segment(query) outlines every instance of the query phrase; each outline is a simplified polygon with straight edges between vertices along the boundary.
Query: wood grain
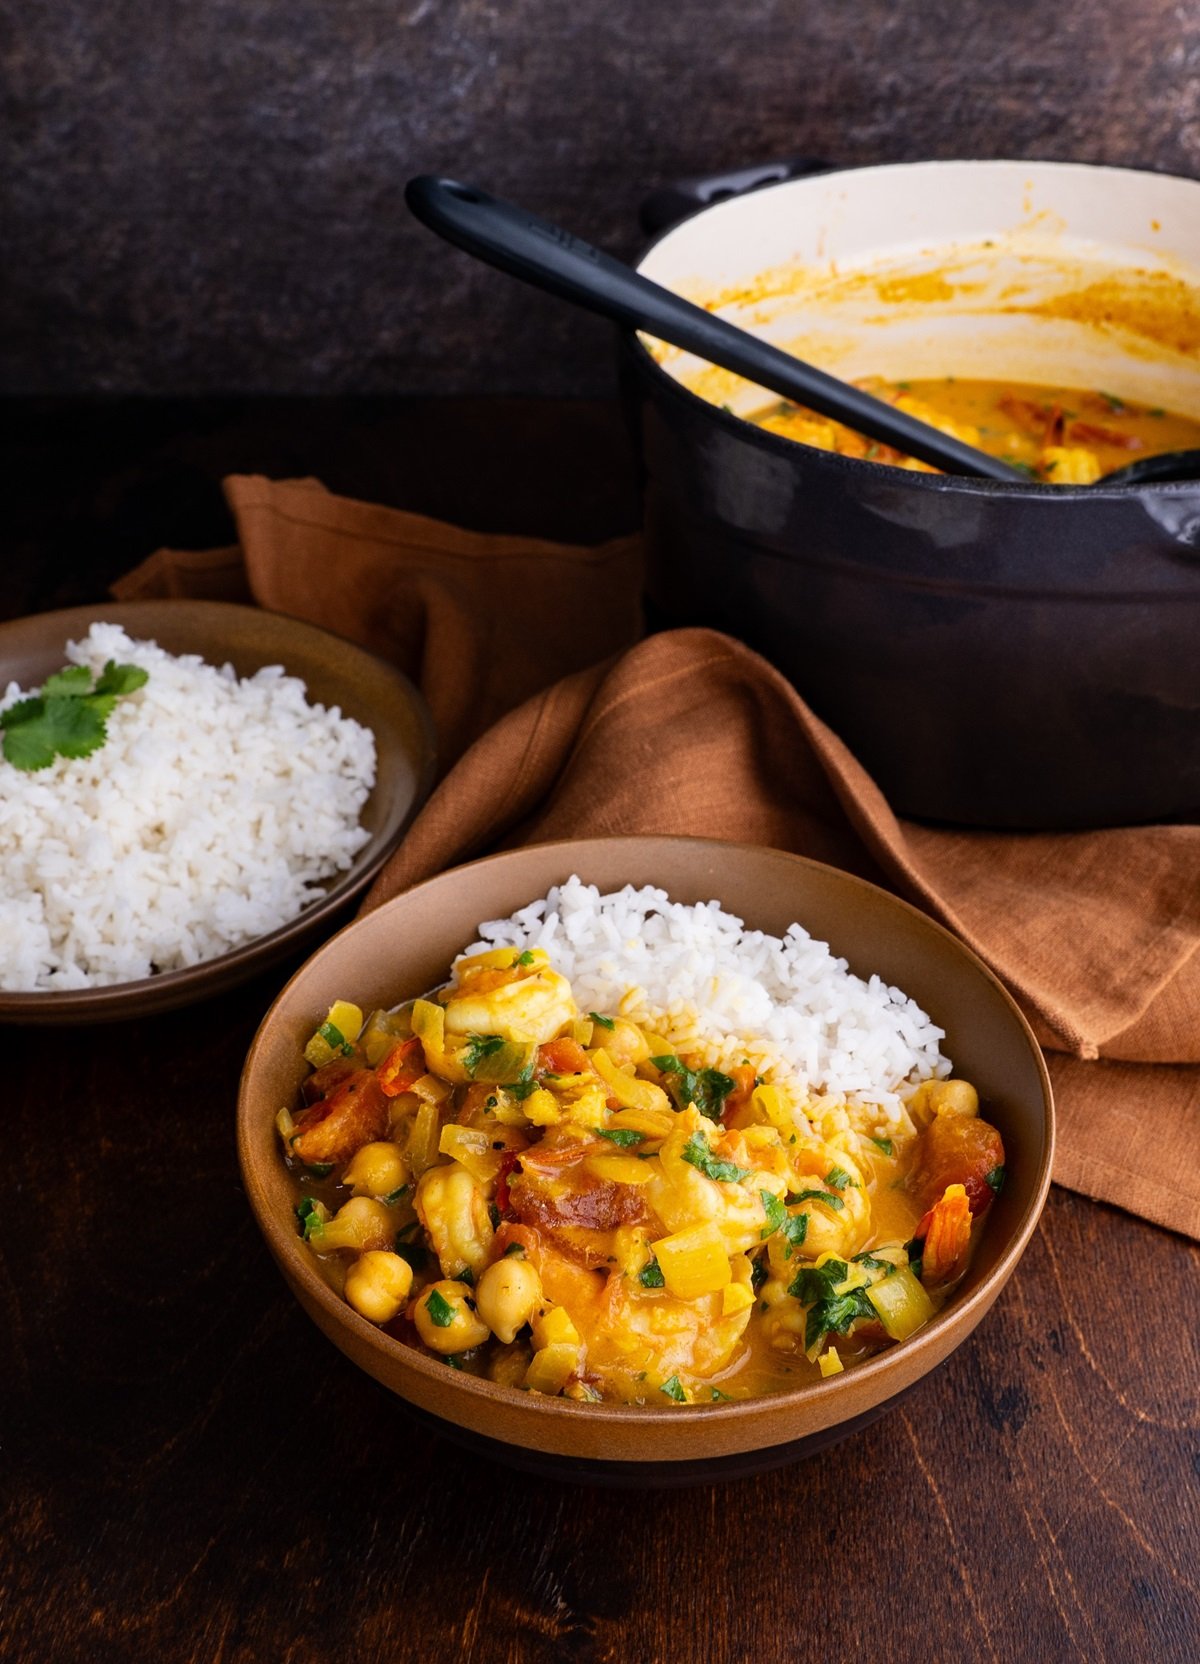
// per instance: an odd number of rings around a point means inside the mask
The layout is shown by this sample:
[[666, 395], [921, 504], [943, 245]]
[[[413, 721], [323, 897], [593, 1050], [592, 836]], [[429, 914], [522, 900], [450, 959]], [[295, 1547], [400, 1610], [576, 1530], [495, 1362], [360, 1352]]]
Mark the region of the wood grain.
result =
[[[232, 1134], [239, 1067], [258, 1019], [288, 967], [206, 1006], [110, 1028], [34, 1036], [3, 1029], [8, 1182], [0, 1241], [0, 1656], [9, 1664], [359, 1664], [562, 1664], [789, 1664], [798, 1658], [1008, 1664], [1015, 1659], [1192, 1662], [1200, 1649], [1200, 1248], [1115, 1211], [1058, 1190], [1015, 1277], [978, 1333], [894, 1415], [809, 1463], [743, 1483], [654, 1496], [578, 1490], [491, 1466], [412, 1426], [396, 1401], [352, 1368], [301, 1315], [261, 1246], [240, 1187]], [[111, 466], [96, 501], [144, 480], [163, 441], [144, 426], [122, 446], [105, 418]], [[98, 595], [108, 552], [57, 574], [26, 564], [2, 593], [14, 610], [41, 604], [41, 584], [69, 581]], [[508, 443], [607, 431], [598, 412], [513, 411]], [[16, 494], [32, 538], [61, 508], [31, 478]], [[244, 409], [223, 454], [266, 441]], [[490, 506], [499, 524], [520, 517], [518, 486]], [[544, 485], [556, 513], [570, 481]], [[322, 458], [301, 446], [297, 459], [319, 473]], [[453, 405], [429, 418], [452, 432]]]

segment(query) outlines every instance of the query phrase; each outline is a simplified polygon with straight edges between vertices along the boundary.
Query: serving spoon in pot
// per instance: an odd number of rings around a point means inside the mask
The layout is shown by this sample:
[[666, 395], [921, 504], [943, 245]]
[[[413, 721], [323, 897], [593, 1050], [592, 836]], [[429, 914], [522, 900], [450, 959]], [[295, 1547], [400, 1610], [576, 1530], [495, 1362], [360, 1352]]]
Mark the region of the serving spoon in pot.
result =
[[[492, 196], [477, 187], [434, 176], [419, 176], [407, 183], [405, 200], [416, 217], [452, 244], [510, 274], [626, 326], [646, 332], [834, 420], [863, 435], [951, 474], [1029, 485], [1028, 474], [917, 419], [704, 310], [559, 227]], [[1200, 450], [1163, 453], [1133, 462], [1103, 477], [1099, 484], [1128, 485], [1200, 479]]]
[[409, 181], [405, 194], [409, 208], [419, 220], [454, 245], [512, 275], [596, 313], [670, 343], [947, 473], [1028, 484], [1027, 474], [810, 365], [671, 292], [566, 231], [473, 186], [434, 176], [420, 176]]

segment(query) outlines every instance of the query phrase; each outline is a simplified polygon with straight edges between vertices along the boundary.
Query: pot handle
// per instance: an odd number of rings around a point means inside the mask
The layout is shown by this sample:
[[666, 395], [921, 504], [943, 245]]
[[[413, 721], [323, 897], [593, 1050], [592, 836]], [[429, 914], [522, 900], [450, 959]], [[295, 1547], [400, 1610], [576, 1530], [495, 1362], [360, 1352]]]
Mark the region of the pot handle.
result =
[[639, 209], [639, 223], [647, 235], [655, 235], [667, 229], [675, 223], [712, 204], [769, 185], [833, 170], [836, 164], [808, 156], [797, 156], [716, 173], [679, 179], [658, 188], [643, 199]]

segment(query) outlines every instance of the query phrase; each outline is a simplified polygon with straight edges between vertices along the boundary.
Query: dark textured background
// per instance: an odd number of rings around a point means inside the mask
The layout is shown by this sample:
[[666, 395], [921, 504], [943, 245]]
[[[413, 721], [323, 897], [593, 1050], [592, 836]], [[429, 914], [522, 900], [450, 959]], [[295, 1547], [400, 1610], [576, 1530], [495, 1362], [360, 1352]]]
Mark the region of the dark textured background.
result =
[[7, 392], [600, 393], [610, 384], [609, 343], [605, 328], [445, 250], [406, 217], [400, 188], [413, 171], [454, 171], [515, 197], [616, 250], [633, 252], [638, 199], [664, 177], [778, 155], [814, 151], [848, 163], [958, 155], [1081, 158], [1200, 174], [1200, 8], [1173, 0], [855, 0], [679, 0], [653, 5], [637, 0], [212, 0], [45, 0], [15, 12], [2, 38], [9, 133], [0, 199], [5, 248], [0, 353]]

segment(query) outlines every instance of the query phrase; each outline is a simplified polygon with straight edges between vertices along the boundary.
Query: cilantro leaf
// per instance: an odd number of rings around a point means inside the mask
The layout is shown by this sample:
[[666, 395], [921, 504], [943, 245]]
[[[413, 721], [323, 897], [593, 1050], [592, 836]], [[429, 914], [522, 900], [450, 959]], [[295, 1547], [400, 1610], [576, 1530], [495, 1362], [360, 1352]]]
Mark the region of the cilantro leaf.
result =
[[808, 1200], [818, 1200], [835, 1211], [840, 1211], [845, 1207], [844, 1199], [832, 1193], [818, 1189], [808, 1189], [801, 1192], [789, 1194], [787, 1199], [790, 1204], [798, 1204]]
[[782, 1227], [782, 1233], [788, 1244], [784, 1254], [785, 1260], [790, 1259], [794, 1250], [802, 1245], [806, 1239], [809, 1217], [808, 1213], [790, 1214]]
[[9, 763], [27, 773], [44, 769], [59, 755], [73, 759], [86, 757], [101, 747], [107, 738], [106, 721], [120, 695], [133, 691], [149, 680], [146, 672], [135, 666], [118, 666], [111, 660], [94, 688], [91, 673], [83, 666], [68, 666], [48, 677], [40, 693], [21, 700], [0, 713], [0, 730], [4, 730], [0, 751]]
[[514, 960], [514, 968], [526, 968], [534, 963], [535, 957], [531, 950], [525, 950]]
[[660, 1391], [677, 1403], [686, 1402], [686, 1391], [680, 1381], [677, 1372], [661, 1385]]
[[135, 691], [145, 685], [149, 678], [148, 672], [139, 666], [131, 665], [120, 665], [112, 660], [108, 660], [93, 692], [98, 696], [120, 697]]
[[785, 1206], [780, 1199], [771, 1192], [764, 1189], [759, 1191], [767, 1221], [760, 1233], [760, 1240], [764, 1240], [780, 1228], [788, 1217]]
[[597, 1135], [623, 1148], [629, 1147], [644, 1140], [645, 1135], [631, 1129], [597, 1129]]
[[883, 1259], [867, 1251], [852, 1256], [854, 1263], [863, 1265], [869, 1269], [884, 1271], [885, 1276], [891, 1276], [897, 1269], [896, 1263]]
[[469, 1074], [473, 1074], [483, 1059], [494, 1054], [502, 1049], [505, 1043], [503, 1037], [496, 1035], [484, 1035], [472, 1033], [468, 1038], [468, 1043], [463, 1054], [463, 1065]]
[[886, 1156], [890, 1158], [894, 1155], [894, 1146], [891, 1140], [884, 1138], [883, 1139], [871, 1137], [870, 1141]]
[[826, 1183], [832, 1190], [841, 1190], [853, 1184], [850, 1174], [844, 1169], [839, 1166], [834, 1166], [826, 1176]]
[[721, 1182], [737, 1182], [749, 1176], [750, 1169], [743, 1168], [730, 1161], [714, 1157], [701, 1133], [691, 1134], [682, 1152], [683, 1159], [688, 1162], [709, 1178]]
[[656, 1259], [652, 1257], [639, 1274], [639, 1281], [645, 1288], [661, 1288], [665, 1286], [664, 1275]]
[[999, 1194], [1003, 1188], [1006, 1178], [1006, 1169], [1004, 1165], [998, 1165], [985, 1174], [985, 1182], [990, 1187], [994, 1194]]
[[426, 1309], [431, 1321], [435, 1326], [443, 1328], [450, 1327], [454, 1320], [454, 1308], [437, 1289], [433, 1288], [429, 1292], [426, 1301]]
[[720, 1071], [710, 1068], [693, 1071], [687, 1068], [676, 1055], [668, 1055], [650, 1058], [650, 1063], [667, 1077], [666, 1086], [677, 1107], [684, 1110], [692, 1103], [707, 1119], [719, 1120], [725, 1100], [735, 1089], [735, 1082]]
[[838, 1296], [830, 1296], [818, 1302], [810, 1309], [806, 1323], [805, 1349], [810, 1352], [828, 1333], [845, 1334], [859, 1318], [871, 1319], [877, 1315], [863, 1287]]
[[70, 697], [89, 694], [92, 690], [92, 677], [90, 672], [85, 666], [69, 665], [48, 677], [41, 689], [41, 695], [43, 699], [57, 696]]
[[614, 1029], [615, 1025], [614, 1019], [599, 1014], [593, 1011], [589, 1013], [589, 1016], [596, 1025], [606, 1030], [610, 1031]]
[[295, 1209], [296, 1214], [299, 1221], [303, 1240], [307, 1242], [320, 1232], [329, 1216], [328, 1211], [320, 1201], [305, 1195]]
[[352, 1056], [353, 1049], [337, 1026], [330, 1022], [325, 1022], [320, 1027], [317, 1032], [335, 1054], [339, 1053], [344, 1056]]

